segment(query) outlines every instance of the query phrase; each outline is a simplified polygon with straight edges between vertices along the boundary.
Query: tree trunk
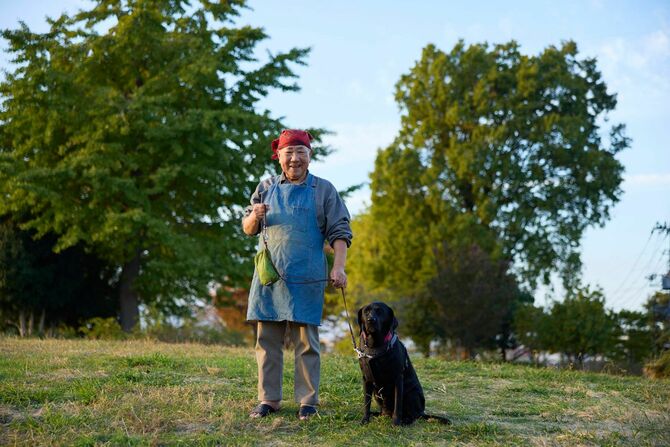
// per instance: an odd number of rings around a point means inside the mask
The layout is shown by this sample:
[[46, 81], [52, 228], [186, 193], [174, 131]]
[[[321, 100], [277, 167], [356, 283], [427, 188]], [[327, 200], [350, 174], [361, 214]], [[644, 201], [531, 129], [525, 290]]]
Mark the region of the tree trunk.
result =
[[28, 336], [32, 336], [33, 335], [34, 321], [34, 313], [32, 309], [30, 312], [28, 323], [28, 330], [27, 334]]
[[25, 337], [26, 335], [26, 321], [25, 314], [24, 310], [20, 310], [19, 313], [19, 333], [20, 337]]
[[422, 354], [424, 358], [429, 358], [431, 353], [430, 350], [430, 341], [426, 342], [428, 343], [423, 343], [421, 344], [419, 349]]
[[45, 325], [46, 311], [43, 307], [38, 326], [38, 335], [43, 336], [45, 335]]
[[504, 346], [501, 346], [500, 348], [501, 360], [503, 363], [506, 362], [506, 350]]
[[133, 259], [123, 266], [121, 277], [120, 292], [120, 322], [122, 329], [126, 332], [131, 332], [137, 324], [139, 320], [139, 300], [137, 292], [134, 289], [134, 283], [140, 272], [140, 252], [138, 251]]

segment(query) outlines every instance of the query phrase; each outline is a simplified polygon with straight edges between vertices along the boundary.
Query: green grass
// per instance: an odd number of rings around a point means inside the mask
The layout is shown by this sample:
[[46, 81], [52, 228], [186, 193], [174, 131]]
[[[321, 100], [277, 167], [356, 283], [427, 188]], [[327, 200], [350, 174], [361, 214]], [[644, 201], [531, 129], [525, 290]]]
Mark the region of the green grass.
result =
[[304, 423], [296, 419], [297, 404], [292, 401], [292, 355], [285, 355], [284, 406], [279, 414], [260, 420], [250, 420], [247, 415], [256, 402], [256, 368], [253, 349], [184, 344], [166, 344], [148, 341], [47, 340], [0, 338], [0, 445], [279, 445], [390, 445], [562, 445], [566, 446], [585, 445], [670, 445], [670, 381], [535, 368], [519, 365], [456, 362], [418, 358], [413, 361], [427, 397], [427, 412], [448, 416], [455, 422], [450, 427], [422, 420], [409, 427], [393, 427], [388, 418], [375, 418], [368, 426], [359, 426], [362, 410], [361, 374], [354, 356], [323, 355], [320, 416]]

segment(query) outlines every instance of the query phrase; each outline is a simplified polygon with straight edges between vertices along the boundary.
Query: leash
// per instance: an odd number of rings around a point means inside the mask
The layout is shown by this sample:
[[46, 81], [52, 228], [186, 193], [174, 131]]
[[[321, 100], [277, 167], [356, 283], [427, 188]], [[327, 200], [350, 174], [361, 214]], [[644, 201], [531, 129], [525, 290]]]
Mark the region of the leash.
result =
[[346, 317], [347, 322], [350, 333], [354, 351], [355, 351], [359, 359], [365, 357], [371, 357], [360, 349], [358, 348], [356, 343], [355, 338], [352, 327], [350, 323], [350, 318], [347, 306], [345, 288], [340, 288], [344, 304]]

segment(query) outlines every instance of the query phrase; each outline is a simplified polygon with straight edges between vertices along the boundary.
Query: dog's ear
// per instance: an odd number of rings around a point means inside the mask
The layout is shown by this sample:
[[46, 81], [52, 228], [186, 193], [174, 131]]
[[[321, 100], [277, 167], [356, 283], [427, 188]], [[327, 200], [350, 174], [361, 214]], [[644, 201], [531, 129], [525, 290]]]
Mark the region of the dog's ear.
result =
[[397, 319], [394, 314], [393, 309], [389, 307], [390, 315], [391, 320], [392, 322], [390, 330], [391, 332], [395, 332], [399, 324]]
[[363, 312], [364, 306], [358, 309], [358, 320], [359, 330], [359, 334], [363, 332]]

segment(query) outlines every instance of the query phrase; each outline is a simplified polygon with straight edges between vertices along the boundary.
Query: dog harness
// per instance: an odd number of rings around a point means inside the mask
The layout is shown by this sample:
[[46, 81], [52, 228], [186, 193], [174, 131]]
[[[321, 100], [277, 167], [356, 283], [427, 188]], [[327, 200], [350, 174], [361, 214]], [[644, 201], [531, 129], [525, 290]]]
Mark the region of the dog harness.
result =
[[398, 339], [396, 332], [390, 332], [386, 335], [384, 339], [385, 345], [377, 348], [371, 348], [367, 346], [367, 337], [364, 332], [361, 332], [362, 343], [361, 344], [361, 349], [357, 350], [360, 359], [361, 357], [370, 358], [374, 358], [384, 354], [391, 350]]
[[363, 331], [361, 334], [361, 349], [357, 349], [359, 361], [364, 377], [373, 383], [373, 385], [376, 389], [380, 389], [375, 380], [375, 375], [373, 371], [373, 366], [390, 353], [398, 340], [397, 334], [393, 332], [389, 332], [385, 338], [386, 344], [378, 348], [371, 348], [367, 346], [367, 339]]

